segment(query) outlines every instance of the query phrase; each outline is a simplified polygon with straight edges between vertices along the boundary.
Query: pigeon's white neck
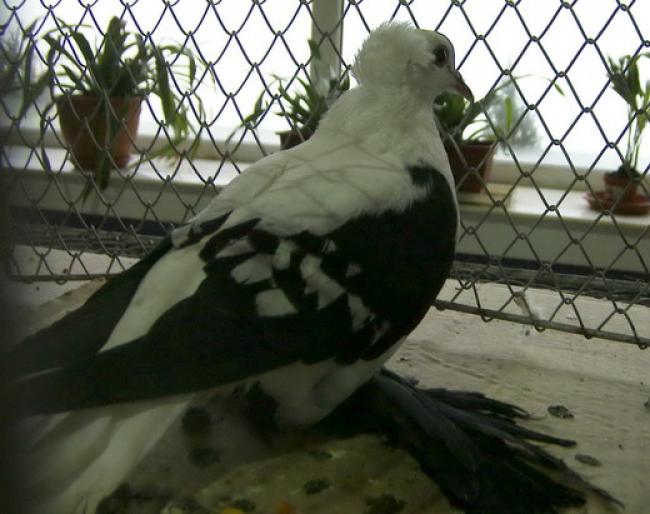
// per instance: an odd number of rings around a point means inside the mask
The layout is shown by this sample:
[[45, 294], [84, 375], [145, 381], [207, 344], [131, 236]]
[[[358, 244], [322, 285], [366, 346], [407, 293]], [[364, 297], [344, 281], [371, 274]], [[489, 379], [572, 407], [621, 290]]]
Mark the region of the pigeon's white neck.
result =
[[432, 166], [446, 177], [453, 189], [453, 180], [445, 152], [433, 117], [432, 98], [426, 98], [395, 89], [376, 89], [360, 86], [349, 91], [340, 97], [330, 109], [320, 125], [323, 132], [331, 130], [339, 134], [344, 134], [351, 140], [356, 140], [373, 153], [396, 155], [405, 165], [424, 164]]

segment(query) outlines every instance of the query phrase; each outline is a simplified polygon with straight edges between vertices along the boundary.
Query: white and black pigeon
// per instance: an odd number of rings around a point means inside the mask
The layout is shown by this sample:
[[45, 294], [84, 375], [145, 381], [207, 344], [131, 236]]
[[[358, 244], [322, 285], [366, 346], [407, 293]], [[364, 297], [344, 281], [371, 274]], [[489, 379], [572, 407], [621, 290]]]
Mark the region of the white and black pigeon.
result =
[[[454, 503], [470, 513], [556, 512], [556, 508], [584, 503], [583, 494], [562, 483], [567, 476], [585, 486], [563, 463], [526, 440], [566, 444], [570, 442], [528, 431], [512, 421], [523, 411], [474, 393], [419, 389], [381, 367], [426, 313], [451, 271], [458, 221], [454, 182], [433, 117], [432, 102], [436, 95], [449, 89], [471, 99], [471, 92], [454, 66], [454, 48], [444, 35], [398, 23], [386, 23], [371, 33], [357, 54], [352, 71], [359, 84], [335, 101], [312, 138], [297, 147], [262, 158], [229, 184], [202, 213], [174, 231], [132, 268], [111, 279], [79, 309], [22, 342], [8, 357], [3, 371], [14, 380], [4, 397], [25, 416], [34, 452], [25, 457], [32, 483], [47, 484], [46, 493], [34, 511], [55, 514], [92, 513], [100, 498], [112, 490], [196, 398], [255, 388], [273, 402], [273, 420], [278, 427], [308, 427], [354, 403], [353, 411], [401, 440]], [[546, 468], [561, 476], [559, 483], [545, 476]]]

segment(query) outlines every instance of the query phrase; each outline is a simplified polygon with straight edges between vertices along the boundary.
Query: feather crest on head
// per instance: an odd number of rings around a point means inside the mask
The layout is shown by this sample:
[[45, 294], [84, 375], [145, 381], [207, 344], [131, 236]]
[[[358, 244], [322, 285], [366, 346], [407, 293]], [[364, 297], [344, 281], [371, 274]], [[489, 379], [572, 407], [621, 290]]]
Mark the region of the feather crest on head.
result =
[[360, 84], [365, 85], [400, 86], [403, 82], [407, 66], [415, 64], [426, 67], [430, 62], [431, 57], [427, 40], [419, 31], [414, 30], [411, 24], [403, 22], [387, 22], [382, 24], [370, 34], [356, 55], [352, 71], [354, 77]]

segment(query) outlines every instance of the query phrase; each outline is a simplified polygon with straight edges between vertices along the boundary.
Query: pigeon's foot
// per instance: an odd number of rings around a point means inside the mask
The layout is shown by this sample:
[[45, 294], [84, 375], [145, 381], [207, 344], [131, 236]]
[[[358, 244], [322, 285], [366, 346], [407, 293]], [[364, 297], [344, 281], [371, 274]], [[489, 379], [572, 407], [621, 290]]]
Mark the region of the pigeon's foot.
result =
[[418, 461], [424, 470], [440, 487], [452, 503], [470, 514], [538, 514], [557, 513], [562, 508], [585, 505], [587, 494], [592, 493], [613, 505], [621, 505], [606, 492], [590, 484], [565, 464], [535, 443], [544, 443], [566, 447], [574, 446], [575, 442], [557, 438], [525, 428], [517, 424], [517, 419], [530, 417], [524, 410], [512, 405], [487, 398], [479, 393], [419, 388], [391, 371], [384, 370], [348, 400], [334, 415], [346, 417], [349, 425], [351, 416], [370, 429], [387, 433], [392, 440], [406, 448]]

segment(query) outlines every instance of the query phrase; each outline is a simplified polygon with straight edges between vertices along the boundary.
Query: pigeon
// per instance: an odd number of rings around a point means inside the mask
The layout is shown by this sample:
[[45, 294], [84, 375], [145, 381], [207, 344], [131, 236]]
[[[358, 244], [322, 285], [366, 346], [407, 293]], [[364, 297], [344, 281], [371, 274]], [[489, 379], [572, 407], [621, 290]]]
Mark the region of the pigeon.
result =
[[556, 508], [584, 503], [583, 493], [542, 473], [545, 468], [586, 485], [560, 461], [529, 441], [567, 445], [571, 442], [527, 430], [512, 420], [525, 414], [516, 407], [472, 393], [420, 389], [383, 366], [427, 312], [451, 272], [459, 218], [453, 178], [433, 115], [433, 99], [445, 90], [472, 99], [472, 93], [455, 67], [454, 49], [449, 39], [438, 32], [417, 29], [406, 23], [389, 22], [370, 33], [355, 57], [352, 72], [358, 84], [335, 101], [311, 138], [298, 146], [260, 159], [225, 187], [201, 213], [173, 231], [133, 267], [108, 280], [82, 307], [26, 339], [6, 356], [1, 371], [10, 381], [1, 398], [19, 417], [31, 449], [26, 457], [34, 512], [67, 513], [92, 512], [161, 438], [167, 428], [195, 401], [217, 395], [264, 396], [272, 424], [280, 430], [306, 429], [331, 417], [342, 416], [391, 434], [409, 450], [455, 504], [468, 512], [556, 512]]

